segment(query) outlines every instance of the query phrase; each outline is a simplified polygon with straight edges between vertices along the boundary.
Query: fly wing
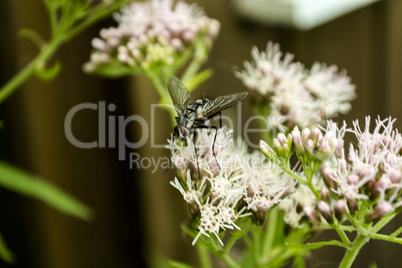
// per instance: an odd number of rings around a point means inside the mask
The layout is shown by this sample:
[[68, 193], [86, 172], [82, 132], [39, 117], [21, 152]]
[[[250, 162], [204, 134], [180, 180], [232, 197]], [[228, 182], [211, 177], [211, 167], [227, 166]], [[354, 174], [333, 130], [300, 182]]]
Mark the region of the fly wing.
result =
[[169, 81], [167, 87], [176, 111], [179, 115], [182, 115], [184, 110], [186, 109], [190, 101], [190, 94], [188, 90], [184, 85], [177, 77], [173, 76], [169, 79]]
[[208, 119], [212, 117], [221, 111], [235, 105], [244, 99], [248, 94], [248, 92], [244, 92], [240, 93], [222, 96], [215, 98], [215, 99], [205, 103], [203, 107], [201, 114], [197, 114], [198, 118], [203, 118]]

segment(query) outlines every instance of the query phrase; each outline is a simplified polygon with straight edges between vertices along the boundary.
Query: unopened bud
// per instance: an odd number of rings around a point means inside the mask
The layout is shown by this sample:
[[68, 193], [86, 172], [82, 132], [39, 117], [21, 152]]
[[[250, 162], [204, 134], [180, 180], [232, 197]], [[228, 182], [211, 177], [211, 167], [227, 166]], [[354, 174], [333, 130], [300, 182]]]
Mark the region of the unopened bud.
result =
[[391, 180], [387, 174], [383, 174], [380, 178], [374, 185], [373, 189], [373, 193], [375, 196], [379, 196], [381, 193], [391, 188], [392, 187], [392, 183]]
[[347, 176], [347, 183], [353, 185], [357, 185], [359, 181], [359, 176], [358, 176], [354, 174]]
[[328, 223], [332, 223], [333, 222], [332, 213], [330, 206], [325, 202], [324, 201], [320, 201], [317, 206], [318, 210], [320, 211], [322, 215]]
[[393, 211], [394, 209], [394, 208], [390, 202], [384, 200], [380, 200], [376, 205], [373, 212], [365, 217], [366, 221], [372, 221], [378, 219], [383, 216]]
[[321, 222], [319, 220], [316, 212], [313, 208], [309, 207], [304, 207], [303, 210], [305, 215], [313, 222], [317, 223]]
[[336, 188], [336, 181], [335, 183], [336, 174], [329, 165], [325, 163], [321, 168], [321, 172], [323, 179], [324, 183], [330, 188]]
[[389, 177], [390, 178], [392, 183], [400, 183], [401, 181], [401, 171], [400, 169], [392, 168], [388, 171]]
[[358, 201], [355, 199], [347, 199], [347, 205], [349, 210], [352, 215], [355, 214], [358, 209]]
[[277, 158], [276, 154], [275, 153], [271, 147], [264, 141], [262, 140], [260, 140], [260, 148], [262, 152], [270, 161], [275, 162], [275, 161]]
[[330, 198], [330, 193], [327, 187], [323, 187], [321, 191], [321, 200], [322, 200], [328, 203]]
[[297, 126], [292, 130], [291, 136], [296, 149], [296, 151], [301, 157], [304, 153], [304, 148], [302, 143], [301, 134]]
[[346, 202], [343, 200], [340, 200], [336, 201], [334, 209], [335, 211], [335, 216], [338, 221], [342, 221], [342, 219], [345, 213], [346, 209]]

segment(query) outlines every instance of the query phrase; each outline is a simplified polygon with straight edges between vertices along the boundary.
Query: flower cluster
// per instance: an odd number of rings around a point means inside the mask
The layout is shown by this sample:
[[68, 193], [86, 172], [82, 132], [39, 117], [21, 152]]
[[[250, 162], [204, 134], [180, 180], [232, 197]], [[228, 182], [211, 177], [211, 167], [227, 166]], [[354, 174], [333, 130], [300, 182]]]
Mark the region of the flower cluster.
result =
[[118, 27], [112, 27], [100, 30], [100, 38], [94, 38], [91, 43], [94, 49], [89, 62], [84, 65], [84, 71], [92, 72], [115, 76], [130, 73], [156, 73], [167, 66], [172, 69], [180, 62], [185, 63], [181, 59], [190, 55], [185, 52], [198, 46], [198, 57], [204, 57], [211, 46], [213, 39], [217, 36], [220, 26], [219, 22], [204, 15], [203, 10], [195, 4], [189, 4], [179, 1], [174, 5], [172, 0], [151, 0], [144, 2], [134, 2], [122, 8], [120, 12], [114, 13], [114, 18], [118, 23]]
[[287, 53], [283, 56], [278, 44], [274, 44], [269, 41], [265, 52], [261, 52], [255, 47], [251, 50], [252, 62], [245, 61], [243, 72], [237, 72], [236, 76], [243, 81], [244, 85], [254, 94], [255, 100], [257, 106], [264, 106], [269, 105], [269, 107], [261, 110], [270, 111], [265, 116], [269, 116], [272, 125], [281, 131], [286, 132], [296, 126], [302, 127], [318, 122], [322, 119], [329, 118], [340, 113], [347, 113], [351, 108], [350, 101], [355, 98], [355, 86], [351, 84], [351, 79], [347, 76], [345, 71], [339, 72], [336, 66], [326, 66], [325, 64], [315, 63], [310, 70], [306, 69], [300, 62], [294, 62], [292, 54]]
[[[353, 129], [346, 128], [346, 123], [340, 128], [330, 121], [324, 135], [318, 128], [304, 129], [300, 132], [297, 127], [285, 139], [283, 134], [278, 135], [272, 148], [265, 143], [261, 141], [261, 149], [268, 158], [277, 163], [284, 159], [289, 159], [288, 155], [283, 156], [283, 148], [290, 144], [294, 146], [286, 150], [290, 155], [294, 150], [303, 166], [303, 172], [292, 171], [298, 178], [299, 183], [294, 193], [286, 197], [279, 206], [285, 213], [285, 219], [288, 224], [296, 228], [300, 227], [306, 219], [313, 223], [327, 223], [331, 224], [336, 220], [341, 223], [345, 220], [345, 215], [360, 215], [366, 221], [375, 220], [393, 211], [402, 206], [402, 156], [402, 136], [393, 126], [394, 120], [390, 118], [383, 120], [377, 119], [374, 131], [370, 133], [370, 117], [367, 117], [364, 132], [360, 128], [356, 120]], [[350, 145], [348, 154], [346, 157], [344, 146], [344, 137], [346, 133], [354, 133], [358, 140], [357, 149]]]
[[194, 226], [198, 233], [193, 242], [193, 245], [201, 235], [209, 236], [213, 233], [222, 244], [219, 232], [228, 229], [240, 229], [236, 222], [241, 218], [250, 217], [256, 223], [262, 224], [270, 208], [276, 205], [286, 196], [294, 190], [294, 183], [292, 178], [286, 175], [277, 167], [271, 163], [258, 151], [251, 154], [247, 152], [247, 148], [242, 144], [236, 146], [232, 137], [232, 131], [225, 128], [218, 129], [216, 140], [214, 144], [215, 133], [200, 132], [194, 145], [190, 137], [186, 140], [188, 145], [184, 146], [177, 140], [171, 141], [169, 147], [172, 153], [172, 161], [177, 170], [177, 176], [171, 184], [180, 191], [190, 208], [191, 218], [194, 222], [190, 225]]
[[335, 155], [338, 164], [334, 167], [333, 165], [326, 164], [322, 166], [321, 171], [324, 180], [332, 198], [337, 201], [343, 200], [351, 214], [356, 213], [365, 203], [367, 211], [364, 218], [368, 221], [374, 220], [384, 215], [393, 211], [402, 205], [402, 200], [400, 197], [402, 193], [402, 183], [401, 179], [402, 169], [402, 159], [401, 155], [402, 143], [402, 136], [393, 126], [394, 121], [390, 118], [383, 120], [377, 119], [373, 132], [370, 132], [370, 117], [367, 117], [364, 131], [361, 131], [357, 121], [354, 122], [354, 129], [347, 130], [355, 134], [358, 139], [358, 144], [356, 150], [352, 143], [346, 160], [344, 149], [338, 151]]

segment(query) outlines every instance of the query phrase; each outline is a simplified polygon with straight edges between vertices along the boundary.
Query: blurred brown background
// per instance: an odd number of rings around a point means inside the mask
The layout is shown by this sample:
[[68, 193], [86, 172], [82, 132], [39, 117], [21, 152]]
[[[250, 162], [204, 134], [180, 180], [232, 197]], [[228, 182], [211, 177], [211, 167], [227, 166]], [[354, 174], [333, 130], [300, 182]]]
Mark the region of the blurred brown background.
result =
[[[145, 267], [158, 263], [158, 258], [164, 256], [181, 261], [196, 263], [194, 250], [190, 244], [190, 240], [181, 233], [179, 225], [186, 222], [185, 206], [178, 192], [168, 184], [174, 175], [171, 171], [164, 174], [161, 168], [152, 174], [152, 169], [130, 169], [129, 161], [118, 161], [118, 151], [112, 148], [80, 149], [69, 143], [64, 133], [64, 120], [68, 111], [77, 104], [88, 102], [97, 104], [101, 101], [116, 104], [117, 110], [107, 115], [139, 115], [151, 123], [151, 105], [158, 102], [157, 96], [150, 83], [142, 78], [130, 78], [123, 80], [111, 80], [84, 74], [80, 66], [89, 59], [91, 39], [97, 35], [100, 28], [113, 25], [112, 19], [100, 23], [60, 49], [55, 58], [62, 61], [62, 73], [55, 79], [47, 84], [33, 77], [0, 108], [0, 118], [5, 124], [1, 132], [1, 158], [13, 163], [52, 182], [92, 207], [96, 214], [95, 219], [89, 223], [66, 216], [39, 202], [0, 189], [0, 231], [19, 260], [15, 266], [0, 263], [0, 267], [74, 267]], [[209, 1], [199, 1], [209, 16], [221, 20], [221, 32], [216, 42], [208, 65], [215, 68], [215, 76], [201, 87], [216, 91], [218, 95], [246, 90], [233, 75], [234, 66], [242, 66], [243, 60], [250, 59], [250, 48], [255, 45], [264, 50], [268, 40], [280, 43], [282, 51], [294, 53], [297, 60], [308, 66], [317, 61], [335, 64], [347, 70], [357, 87], [358, 96], [349, 115], [338, 118], [349, 123], [356, 118], [361, 120], [367, 115], [399, 118], [396, 124], [401, 130], [402, 122], [402, 110], [399, 103], [402, 96], [402, 79], [400, 73], [402, 69], [402, 0], [382, 1], [356, 11], [309, 31], [300, 31], [259, 25], [239, 19], [230, 7], [230, 1]], [[46, 37], [48, 32], [48, 20], [41, 1], [6, 0], [0, 2], [0, 81], [3, 85], [11, 76], [28, 63], [38, 51], [29, 41], [15, 37], [18, 30], [28, 27], [36, 30]], [[353, 267], [367, 267], [371, 261], [376, 261], [382, 268], [401, 261], [401, 246], [372, 240], [363, 250]], [[82, 141], [92, 141], [98, 138], [98, 115], [95, 110], [82, 111], [74, 118], [73, 133]], [[307, 267], [337, 267], [344, 250], [336, 248], [325, 248], [314, 252]], [[156, 110], [156, 143], [163, 144], [170, 137], [171, 129], [169, 118], [164, 111]], [[168, 157], [168, 150], [151, 148], [151, 142], [150, 138], [141, 150], [127, 150], [127, 154], [138, 153], [143, 157]], [[138, 141], [142, 133], [135, 123], [127, 129], [127, 136], [134, 141]], [[245, 104], [242, 116], [244, 122], [251, 113]], [[224, 113], [234, 116], [235, 109]]]

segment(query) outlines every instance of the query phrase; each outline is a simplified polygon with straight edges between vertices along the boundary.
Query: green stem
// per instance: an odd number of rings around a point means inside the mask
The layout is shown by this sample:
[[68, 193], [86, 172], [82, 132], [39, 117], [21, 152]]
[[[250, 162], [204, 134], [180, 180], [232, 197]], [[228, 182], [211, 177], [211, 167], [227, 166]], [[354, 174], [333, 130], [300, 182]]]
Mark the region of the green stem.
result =
[[399, 235], [402, 231], [402, 226], [399, 228], [389, 236], [394, 237], [395, 237]]
[[360, 250], [369, 239], [369, 238], [360, 234], [358, 234], [351, 248], [347, 250], [347, 251], [339, 267], [342, 268], [346, 268], [351, 267], [351, 266], [358, 254]]
[[308, 186], [308, 182], [302, 178], [300, 177], [296, 174], [288, 167], [282, 167], [283, 170], [292, 177], [299, 182], [304, 185]]
[[[195, 46], [196, 44], [196, 48], [194, 53], [194, 57], [190, 64], [187, 68], [181, 79], [181, 80], [185, 85], [189, 85], [191, 81], [201, 67], [204, 62], [206, 61], [207, 57], [207, 53], [205, 52], [205, 48], [204, 44], [201, 40], [197, 40]], [[192, 88], [189, 88], [190, 93], [192, 90]]]
[[258, 263], [260, 262], [261, 246], [261, 227], [260, 227], [251, 231], [251, 232], [253, 239], [253, 257], [256, 263]]
[[346, 235], [344, 231], [337, 226], [334, 227], [340, 237], [345, 245], [348, 247], [350, 247], [350, 241], [348, 237]]
[[383, 240], [396, 243], [401, 244], [402, 244], [402, 238], [398, 238], [387, 235], [379, 234], [369, 234], [369, 237], [375, 239], [379, 240]]
[[222, 254], [220, 257], [225, 263], [228, 267], [233, 268], [240, 268], [240, 265], [234, 260], [228, 255], [230, 254]]
[[227, 254], [238, 239], [242, 238], [246, 233], [248, 233], [252, 226], [253, 225], [249, 224], [246, 226], [241, 228], [241, 230], [237, 230], [234, 232], [233, 233], [230, 239], [226, 244], [224, 249], [224, 253]]
[[198, 255], [200, 262], [202, 268], [209, 268], [213, 267], [212, 264], [209, 253], [206, 247], [201, 243], [197, 243], [196, 246]]
[[[376, 239], [380, 239], [398, 243], [402, 242], [402, 241], [392, 240], [392, 238], [388, 236], [384, 236], [376, 233], [382, 229], [385, 225], [391, 221], [396, 214], [394, 213], [388, 215], [384, 217], [374, 226], [368, 230], [364, 229], [352, 216], [347, 213], [346, 214], [348, 218], [356, 227], [359, 233], [358, 234], [350, 249], [346, 253], [339, 268], [347, 268], [351, 266], [359, 252], [366, 242], [368, 242], [371, 237]], [[385, 237], [389, 237], [391, 239], [385, 239]]]
[[267, 225], [267, 231], [263, 241], [262, 251], [263, 257], [271, 254], [272, 249], [276, 233], [276, 229], [279, 213], [279, 211], [277, 207], [270, 209]]
[[40, 63], [45, 62], [52, 56], [61, 44], [61, 39], [54, 39], [49, 43], [43, 46], [39, 54], [26, 66], [6, 83], [0, 90], [0, 104], [4, 102], [10, 95], [20, 87], [22, 83], [26, 81], [32, 74]]

